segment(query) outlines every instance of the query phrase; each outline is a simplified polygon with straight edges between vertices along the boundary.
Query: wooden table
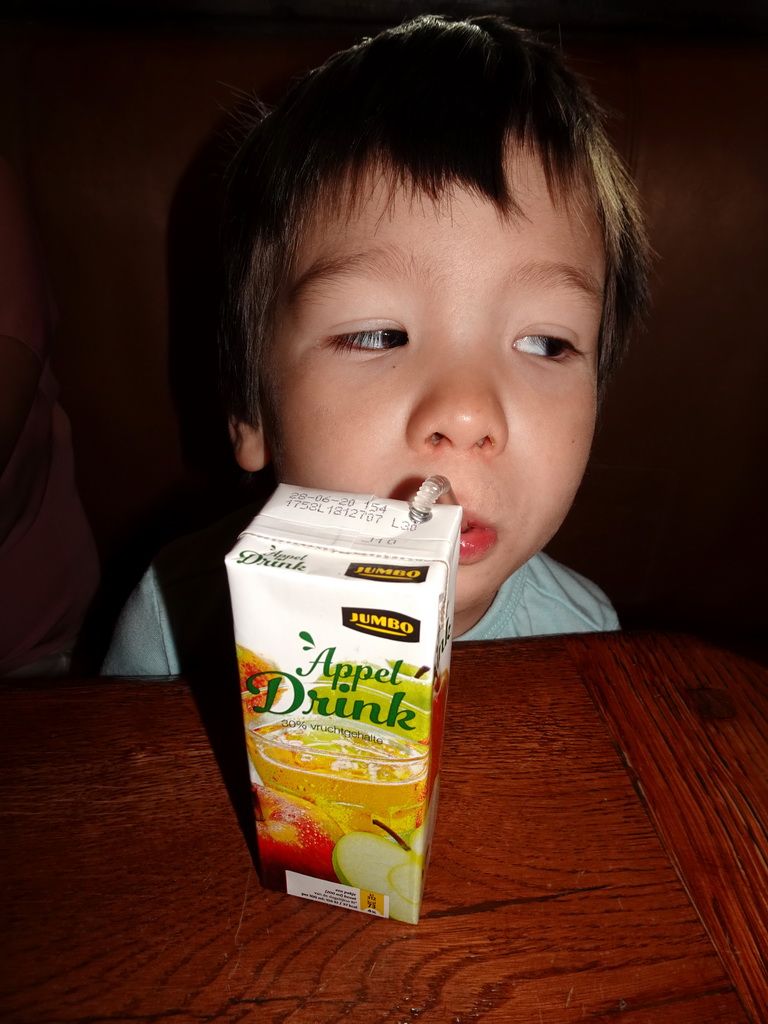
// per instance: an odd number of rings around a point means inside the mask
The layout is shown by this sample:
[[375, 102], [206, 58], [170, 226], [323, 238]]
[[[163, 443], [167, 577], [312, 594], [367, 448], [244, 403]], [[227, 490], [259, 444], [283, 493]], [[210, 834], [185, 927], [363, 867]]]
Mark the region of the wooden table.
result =
[[729, 1024], [768, 1021], [768, 896], [767, 671], [751, 661], [680, 636], [620, 634], [456, 645], [438, 824], [421, 923], [413, 927], [261, 890], [247, 844], [253, 839], [237, 696], [225, 685], [194, 700], [187, 684], [166, 682], [7, 683], [1, 687], [6, 732], [2, 752], [2, 985], [0, 1019], [10, 1022], [246, 1021], [327, 1024], [339, 1021], [398, 1024], [522, 1024], [625, 1020], [630, 1024]]

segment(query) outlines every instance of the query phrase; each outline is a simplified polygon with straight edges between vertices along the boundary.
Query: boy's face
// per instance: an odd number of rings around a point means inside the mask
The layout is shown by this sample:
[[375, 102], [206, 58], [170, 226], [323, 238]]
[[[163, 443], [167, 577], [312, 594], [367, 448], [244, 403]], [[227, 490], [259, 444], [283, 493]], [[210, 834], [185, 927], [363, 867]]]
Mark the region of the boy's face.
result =
[[[595, 423], [597, 349], [605, 268], [599, 232], [585, 202], [553, 206], [539, 161], [519, 155], [511, 169], [511, 183], [521, 214], [503, 219], [493, 204], [459, 188], [442, 204], [398, 191], [392, 200], [385, 184], [371, 184], [370, 199], [352, 213], [317, 222], [300, 249], [295, 280], [279, 316], [272, 358], [277, 384], [274, 410], [279, 436], [278, 477], [296, 485], [409, 499], [426, 476], [445, 474], [464, 510], [455, 628], [458, 636], [482, 618], [502, 582], [550, 540], [568, 511], [586, 465]], [[237, 454], [243, 467], [257, 470], [263, 463], [263, 439], [249, 428], [242, 429]]]

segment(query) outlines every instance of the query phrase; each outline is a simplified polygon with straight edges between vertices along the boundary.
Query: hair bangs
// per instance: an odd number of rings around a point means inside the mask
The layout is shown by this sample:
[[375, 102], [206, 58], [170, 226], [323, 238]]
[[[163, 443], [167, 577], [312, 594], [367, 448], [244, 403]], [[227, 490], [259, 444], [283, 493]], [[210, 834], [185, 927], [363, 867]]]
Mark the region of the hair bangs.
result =
[[507, 211], [516, 208], [506, 174], [509, 153], [522, 148], [539, 156], [554, 197], [590, 176], [584, 135], [573, 99], [579, 87], [546, 47], [496, 18], [480, 18], [467, 22], [452, 22], [428, 15], [337, 55], [307, 78], [295, 91], [288, 121], [281, 119], [281, 145], [303, 153], [295, 192], [305, 214], [320, 193], [326, 201], [331, 194], [355, 187], [373, 167], [383, 169], [394, 185], [421, 192], [435, 200], [456, 185], [471, 190]]

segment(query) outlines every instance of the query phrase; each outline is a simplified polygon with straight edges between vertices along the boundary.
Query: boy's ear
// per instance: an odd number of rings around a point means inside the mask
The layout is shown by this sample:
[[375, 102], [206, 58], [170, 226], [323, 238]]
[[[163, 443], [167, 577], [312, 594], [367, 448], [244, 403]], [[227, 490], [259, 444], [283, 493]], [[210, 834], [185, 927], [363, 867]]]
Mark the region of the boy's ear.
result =
[[271, 457], [268, 444], [262, 427], [254, 427], [245, 423], [231, 419], [229, 423], [229, 431], [234, 450], [236, 460], [241, 468], [249, 472], [257, 472], [266, 466]]

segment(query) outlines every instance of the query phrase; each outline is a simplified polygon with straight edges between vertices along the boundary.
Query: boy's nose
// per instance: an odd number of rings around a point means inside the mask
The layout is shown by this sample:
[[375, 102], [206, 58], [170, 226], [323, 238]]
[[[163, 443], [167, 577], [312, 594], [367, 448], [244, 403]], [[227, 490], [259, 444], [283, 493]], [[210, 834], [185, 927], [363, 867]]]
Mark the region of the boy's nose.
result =
[[409, 428], [409, 442], [419, 450], [444, 447], [463, 452], [475, 451], [487, 457], [498, 454], [506, 447], [508, 436], [507, 420], [497, 396], [490, 381], [474, 379], [470, 370], [468, 374], [459, 372], [437, 381], [422, 398], [412, 413]]

